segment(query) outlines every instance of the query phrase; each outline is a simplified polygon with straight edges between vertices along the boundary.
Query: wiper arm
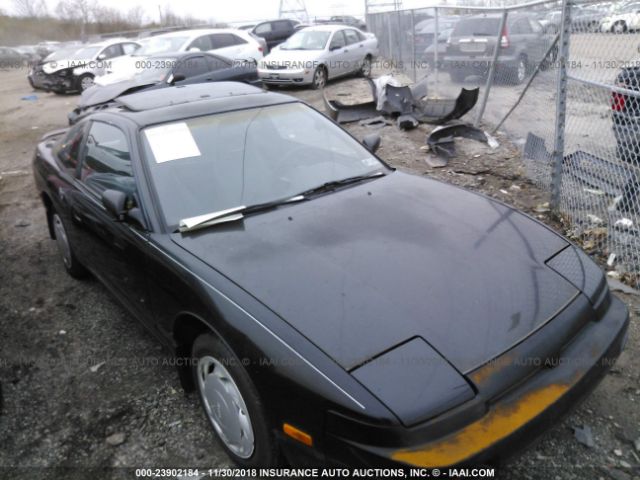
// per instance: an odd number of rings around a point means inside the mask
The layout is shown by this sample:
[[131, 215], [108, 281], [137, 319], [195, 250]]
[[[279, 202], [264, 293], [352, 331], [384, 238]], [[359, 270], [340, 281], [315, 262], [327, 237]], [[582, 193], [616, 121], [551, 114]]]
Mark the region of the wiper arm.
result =
[[371, 174], [349, 177], [345, 179], [327, 182], [323, 184], [313, 188], [300, 193], [301, 196], [307, 197], [315, 194], [333, 190], [338, 187], [360, 182], [366, 180], [387, 175], [383, 172], [376, 172]]
[[245, 215], [274, 208], [281, 205], [306, 200], [302, 194], [294, 196], [254, 205], [248, 206], [240, 206], [232, 208], [180, 220], [179, 225], [179, 232], [184, 233], [189, 232], [218, 224], [237, 221], [243, 219]]

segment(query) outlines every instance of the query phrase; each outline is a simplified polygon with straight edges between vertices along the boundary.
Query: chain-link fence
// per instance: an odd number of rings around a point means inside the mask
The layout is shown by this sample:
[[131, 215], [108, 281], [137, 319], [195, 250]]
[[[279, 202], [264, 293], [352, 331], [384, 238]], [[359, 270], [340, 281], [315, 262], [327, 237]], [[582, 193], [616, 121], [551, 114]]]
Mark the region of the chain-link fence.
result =
[[466, 118], [477, 124], [482, 123], [486, 129], [503, 131], [523, 147], [523, 159], [530, 177], [534, 182], [551, 193], [551, 207], [568, 218], [587, 252], [607, 259], [611, 270], [639, 285], [640, 279], [640, 113], [640, 34], [640, 0], [605, 2], [601, 0], [540, 0], [522, 5], [501, 8], [446, 6], [368, 14], [367, 27], [378, 37], [381, 56], [415, 81], [427, 77], [430, 98], [456, 97], [461, 88], [480, 87], [480, 100]]

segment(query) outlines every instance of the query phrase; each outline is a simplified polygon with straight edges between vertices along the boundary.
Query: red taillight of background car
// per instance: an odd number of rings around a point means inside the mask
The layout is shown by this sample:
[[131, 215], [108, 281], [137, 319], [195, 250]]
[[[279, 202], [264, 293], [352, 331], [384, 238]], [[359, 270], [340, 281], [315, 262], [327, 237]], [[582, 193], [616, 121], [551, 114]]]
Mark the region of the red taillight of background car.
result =
[[501, 48], [508, 48], [510, 45], [507, 28], [506, 25], [503, 29], [501, 36], [500, 43]]
[[617, 92], [612, 92], [612, 109], [619, 112], [624, 110], [626, 102], [626, 96]]

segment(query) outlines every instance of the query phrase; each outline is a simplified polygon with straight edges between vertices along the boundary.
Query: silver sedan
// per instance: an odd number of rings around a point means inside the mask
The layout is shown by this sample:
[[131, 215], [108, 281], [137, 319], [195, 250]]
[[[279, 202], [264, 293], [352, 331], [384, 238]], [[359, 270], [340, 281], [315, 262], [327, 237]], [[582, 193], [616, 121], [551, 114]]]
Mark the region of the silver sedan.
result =
[[358, 72], [367, 77], [371, 74], [372, 63], [378, 53], [378, 41], [373, 34], [363, 32], [356, 28], [343, 25], [319, 25], [305, 28], [297, 32], [258, 63], [258, 75], [264, 84], [297, 85], [311, 85], [313, 89], [323, 88], [328, 80]]

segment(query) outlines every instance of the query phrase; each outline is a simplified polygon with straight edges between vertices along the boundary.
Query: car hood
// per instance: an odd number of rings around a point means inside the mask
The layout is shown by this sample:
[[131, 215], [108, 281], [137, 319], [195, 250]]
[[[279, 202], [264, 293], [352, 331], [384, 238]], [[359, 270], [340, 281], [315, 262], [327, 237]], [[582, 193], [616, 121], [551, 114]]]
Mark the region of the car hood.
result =
[[241, 224], [220, 225], [188, 234], [173, 234], [173, 241], [245, 289], [328, 354], [347, 371], [414, 337], [422, 337], [463, 374], [498, 356], [546, 323], [575, 297], [578, 290], [544, 263], [568, 243], [549, 229], [517, 211], [485, 197], [437, 181], [396, 172], [385, 177], [304, 202], [246, 218]]
[[80, 108], [84, 108], [108, 102], [123, 94], [128, 93], [133, 89], [137, 90], [146, 87], [154, 85], [156, 82], [143, 81], [135, 78], [130, 80], [126, 80], [106, 85], [95, 85], [91, 87], [83, 92], [77, 106]]
[[280, 48], [267, 55], [262, 61], [266, 63], [274, 63], [278, 65], [286, 65], [287, 63], [312, 62], [321, 58], [324, 52], [325, 51], [307, 50], [284, 50]]

